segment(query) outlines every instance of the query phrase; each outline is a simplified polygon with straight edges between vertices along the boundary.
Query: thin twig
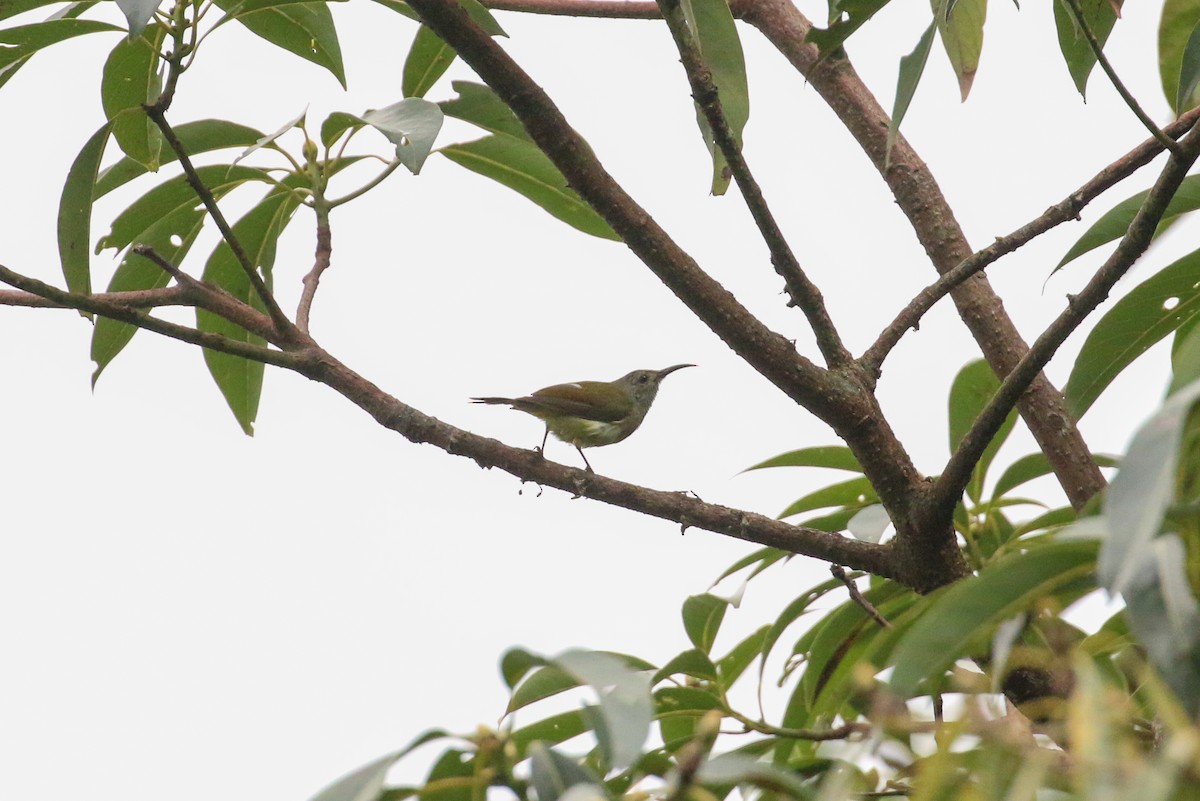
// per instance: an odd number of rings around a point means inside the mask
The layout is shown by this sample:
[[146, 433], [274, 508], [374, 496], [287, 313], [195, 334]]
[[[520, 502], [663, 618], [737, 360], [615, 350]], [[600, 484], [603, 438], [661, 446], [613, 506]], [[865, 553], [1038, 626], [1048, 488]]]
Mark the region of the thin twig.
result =
[[1165, 148], [1173, 153], [1178, 153], [1178, 143], [1165, 134], [1141, 107], [1120, 79], [1103, 51], [1103, 48], [1084, 16], [1078, 0], [1064, 0], [1080, 30], [1084, 35], [1098, 62], [1120, 96], [1128, 107], [1151, 134]]
[[852, 600], [866, 611], [869, 616], [882, 628], [889, 629], [893, 626], [861, 592], [854, 581], [847, 574], [842, 566], [835, 564], [830, 564], [830, 571], [834, 577], [843, 583], [846, 587]]
[[155, 103], [144, 107], [147, 114], [160, 130], [165, 140], [177, 156], [189, 184], [207, 210], [229, 248], [243, 270], [255, 292], [263, 303], [268, 314], [281, 335], [286, 336], [296, 328], [281, 310], [273, 295], [267, 288], [255, 264], [251, 260], [220, 209], [212, 193], [201, 179], [176, 133], [165, 117], [163, 110]]
[[245, 343], [214, 333], [201, 331], [148, 316], [144, 310], [111, 299], [111, 293], [94, 295], [74, 293], [58, 289], [36, 279], [22, 275], [0, 264], [0, 281], [9, 285], [51, 301], [60, 306], [88, 312], [131, 324], [190, 344], [256, 361], [296, 370], [309, 367], [312, 356], [309, 350], [281, 351]]
[[742, 724], [746, 729], [760, 733], [784, 738], [811, 741], [824, 741], [846, 739], [856, 734], [868, 733], [872, 728], [871, 724], [864, 722], [850, 722], [838, 727], [827, 729], [812, 729], [779, 727], [760, 721], [755, 720], [731, 709], [727, 713]]
[[792, 305], [800, 307], [807, 317], [826, 362], [830, 368], [850, 363], [852, 359], [828, 313], [819, 289], [806, 275], [776, 221], [731, 129], [720, 99], [719, 90], [684, 16], [680, 0], [660, 0], [659, 4], [677, 47], [696, 102], [708, 123], [717, 146], [725, 158], [734, 179], [770, 253], [772, 264], [783, 279]]
[[[924, 314], [961, 283], [1038, 236], [1065, 222], [1078, 219], [1078, 215], [1089, 203], [1148, 163], [1164, 150], [1158, 139], [1150, 138], [1102, 170], [1090, 180], [1061, 201], [1047, 209], [1042, 215], [970, 256], [917, 294], [913, 299], [881, 333], [860, 359], [860, 363], [869, 374], [878, 377], [884, 360], [908, 330], [915, 330]], [[1181, 137], [1200, 120], [1200, 106], [1186, 113], [1163, 131], [1170, 137]]]
[[1107, 297], [1112, 288], [1146, 250], [1166, 209], [1191, 166], [1200, 154], [1200, 130], [1193, 130], [1182, 140], [1179, 153], [1172, 155], [1113, 253], [1078, 294], [1070, 298], [1066, 309], [1047, 327], [1012, 371], [1005, 377], [997, 391], [975, 421], [948, 462], [930, 494], [934, 514], [951, 514], [970, 479], [974, 466], [1020, 397], [1066, 339]]
[[332, 249], [329, 213], [329, 204], [317, 196], [314, 200], [314, 210], [316, 214], [316, 247], [313, 267], [302, 280], [303, 289], [296, 315], [296, 326], [302, 332], [308, 335], [312, 304], [323, 272], [330, 266]]
[[[161, 288], [118, 292], [95, 293], [89, 296], [101, 302], [121, 305], [130, 308], [153, 308], [167, 306], [191, 305], [184, 289], [178, 286]], [[0, 306], [35, 308], [70, 309], [71, 307], [36, 294], [19, 290], [0, 290]]]
[[483, 0], [484, 5], [495, 10], [511, 11], [544, 15], [632, 19], [657, 19], [661, 17], [660, 9], [654, 0]]

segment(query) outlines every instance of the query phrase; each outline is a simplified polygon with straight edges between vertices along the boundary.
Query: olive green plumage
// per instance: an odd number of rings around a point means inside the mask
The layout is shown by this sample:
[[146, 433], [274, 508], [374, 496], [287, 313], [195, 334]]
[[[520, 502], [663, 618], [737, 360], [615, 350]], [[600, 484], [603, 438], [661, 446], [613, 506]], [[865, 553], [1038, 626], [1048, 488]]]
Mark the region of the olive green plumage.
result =
[[662, 379], [674, 371], [695, 365], [679, 364], [660, 370], [636, 370], [612, 382], [583, 381], [550, 386], [518, 398], [496, 397], [479, 397], [470, 399], [475, 403], [506, 405], [541, 419], [547, 426], [541, 447], [543, 451], [549, 434], [576, 447], [590, 472], [591, 467], [583, 453], [582, 448], [607, 445], [622, 441], [640, 426], [655, 398]]

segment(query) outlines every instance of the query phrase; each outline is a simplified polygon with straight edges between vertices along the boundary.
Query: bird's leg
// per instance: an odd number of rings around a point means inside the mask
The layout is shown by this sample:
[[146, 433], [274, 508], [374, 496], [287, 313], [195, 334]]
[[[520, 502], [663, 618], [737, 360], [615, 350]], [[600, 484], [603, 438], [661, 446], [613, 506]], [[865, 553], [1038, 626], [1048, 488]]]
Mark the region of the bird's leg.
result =
[[578, 452], [585, 463], [587, 472], [591, 473], [595, 472], [580, 447], [576, 446]]
[[551, 430], [547, 427], [545, 432], [541, 446], [536, 449], [537, 453], [544, 458], [544, 452], [550, 431]]

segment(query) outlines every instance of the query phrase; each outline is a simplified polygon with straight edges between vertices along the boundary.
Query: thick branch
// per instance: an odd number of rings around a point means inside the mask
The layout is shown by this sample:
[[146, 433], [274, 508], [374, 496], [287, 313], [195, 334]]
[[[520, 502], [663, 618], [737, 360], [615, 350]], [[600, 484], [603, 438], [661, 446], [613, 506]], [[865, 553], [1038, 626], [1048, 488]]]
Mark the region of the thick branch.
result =
[[[804, 40], [812, 25], [788, 0], [759, 0], [743, 7], [742, 18], [759, 29], [809, 81], [840, 119], [881, 174], [939, 274], [950, 271], [973, 253], [945, 198], [929, 170], [902, 135], [897, 136], [888, 155], [889, 118], [845, 58], [833, 56], [820, 62], [817, 48]], [[1059, 392], [1039, 374], [1019, 402], [1021, 413], [1074, 507], [1079, 508], [1106, 484]], [[977, 274], [956, 287], [951, 295], [961, 316], [994, 372], [1001, 377], [1008, 375], [1029, 349], [1003, 308], [1003, 304], [983, 275]]]
[[[1080, 212], [1094, 199], [1148, 163], [1164, 150], [1158, 139], [1150, 138], [1103, 169], [1093, 178], [1063, 200], [1047, 209], [1042, 215], [967, 258], [919, 293], [881, 333], [878, 339], [861, 357], [860, 362], [869, 373], [878, 376], [885, 358], [908, 330], [915, 330], [924, 314], [958, 285], [978, 272], [1042, 234], [1065, 222], [1078, 219]], [[1181, 136], [1193, 127], [1200, 118], [1200, 107], [1191, 110], [1165, 129], [1164, 133], [1173, 139]]]
[[[98, 293], [88, 296], [102, 302], [116, 304], [132, 309], [142, 309], [169, 306], [191, 305], [182, 288], [177, 286], [163, 288], [122, 292]], [[30, 292], [15, 290], [0, 290], [0, 306], [67, 309], [71, 307]]]
[[424, 22], [455, 50], [516, 114], [533, 140], [565, 176], [569, 184], [623, 239], [628, 246], [700, 319], [748, 363], [797, 402], [826, 422], [847, 442], [863, 466], [897, 526], [901, 530], [923, 486], [922, 479], [888, 425], [873, 395], [850, 376], [827, 373], [799, 355], [789, 341], [766, 327], [695, 263], [602, 167], [588, 144], [569, 124], [539, 86], [513, 62], [497, 43], [476, 25], [456, 3], [445, 0], [412, 0], [411, 5]]
[[1039, 337], [1029, 351], [1004, 380], [996, 393], [974, 423], [947, 464], [935, 487], [932, 497], [935, 513], [951, 514], [967, 484], [974, 466], [1021, 395], [1066, 339], [1090, 313], [1102, 303], [1118, 280], [1124, 276], [1149, 245], [1168, 205], [1200, 153], [1200, 132], [1194, 131], [1181, 141], [1178, 153], [1172, 156], [1145, 200], [1118, 246], [1079, 294], [1070, 298], [1067, 308]]
[[771, 260], [777, 272], [784, 280], [792, 305], [799, 306], [806, 316], [827, 364], [831, 367], [847, 364], [852, 360], [827, 312], [821, 293], [804, 272], [777, 223], [730, 127], [711, 72], [689, 27], [679, 0], [660, 0], [660, 6], [680, 54], [691, 88], [693, 97], [708, 123], [716, 144], [724, 156], [734, 179], [771, 255]]

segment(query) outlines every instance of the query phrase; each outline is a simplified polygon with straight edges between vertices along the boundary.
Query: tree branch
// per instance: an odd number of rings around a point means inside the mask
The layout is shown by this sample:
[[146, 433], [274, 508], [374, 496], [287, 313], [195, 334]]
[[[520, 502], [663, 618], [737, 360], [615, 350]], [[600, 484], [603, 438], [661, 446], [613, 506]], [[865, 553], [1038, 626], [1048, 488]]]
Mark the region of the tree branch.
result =
[[329, 205], [322, 196], [314, 196], [314, 209], [316, 216], [316, 244], [313, 268], [302, 280], [303, 289], [296, 316], [296, 327], [305, 334], [309, 333], [311, 308], [322, 274], [330, 266], [332, 249]]
[[662, 15], [655, 0], [484, 0], [484, 5], [492, 9], [547, 15], [635, 19], [657, 19]]
[[1165, 134], [1141, 107], [1116, 73], [1104, 52], [1102, 46], [1084, 16], [1078, 0], [1064, 0], [1073, 17], [1076, 24], [1082, 32], [1099, 64], [1126, 105], [1159, 143], [1170, 152], [1177, 153], [1178, 149], [1176, 142]]
[[622, 237], [628, 246], [688, 308], [748, 363], [790, 397], [831, 426], [852, 448], [900, 532], [925, 486], [923, 480], [887, 422], [875, 398], [854, 376], [831, 375], [796, 353], [793, 344], [765, 326], [695, 263], [601, 166], [589, 145], [568, 123], [544, 92], [456, 3], [445, 0], [411, 0], [410, 5], [422, 17], [422, 21], [452, 47], [516, 114], [532, 139], [562, 173], [571, 187]]
[[1181, 140], [1179, 152], [1171, 157], [1115, 250], [1079, 294], [1070, 298], [1066, 309], [1047, 328], [1008, 376], [963, 438], [935, 485], [931, 498], [935, 513], [951, 514], [967, 484], [974, 466], [1021, 395], [1066, 339], [1090, 313], [1102, 303], [1118, 280], [1124, 276], [1149, 245], [1168, 205], [1200, 153], [1200, 129]]
[[[822, 61], [816, 47], [804, 41], [813, 25], [787, 0], [758, 0], [743, 6], [740, 17], [760, 30], [822, 96], [879, 171], [939, 273], [949, 272], [973, 252], [929, 169], [902, 135], [897, 135], [888, 154], [889, 118], [844, 57], [832, 56]], [[1020, 401], [1020, 411], [1073, 506], [1078, 509], [1106, 483], [1058, 392], [1044, 376], [1038, 375]], [[983, 274], [977, 274], [957, 286], [951, 294], [960, 315], [995, 373], [1002, 377], [1008, 375], [1028, 348]]]
[[[915, 330], [924, 314], [943, 297], [964, 281], [1038, 236], [1069, 220], [1077, 220], [1080, 212], [1094, 199], [1147, 164], [1164, 150], [1158, 139], [1150, 138], [1106, 167], [1090, 180], [1063, 200], [1047, 209], [1042, 215], [966, 259], [917, 294], [914, 298], [881, 333], [876, 341], [860, 358], [860, 363], [869, 373], [878, 377], [885, 358], [908, 330]], [[1200, 118], [1200, 106], [1188, 112], [1163, 131], [1168, 137], [1177, 138], [1192, 128]]]
[[[132, 309], [142, 309], [170, 306], [193, 305], [179, 285], [165, 288], [119, 292], [96, 293], [88, 296], [102, 302], [115, 304]], [[0, 290], [0, 306], [35, 308], [68, 309], [72, 307], [29, 292], [17, 290]]]
[[771, 255], [772, 264], [783, 279], [792, 305], [800, 307], [808, 319], [827, 365], [832, 368], [850, 363], [852, 359], [827, 312], [821, 293], [804, 272], [777, 223], [730, 127], [712, 75], [690, 30], [679, 0], [659, 0], [659, 5], [681, 56], [681, 60], [688, 78], [693, 97], [708, 123], [716, 144], [725, 158], [735, 181]]
[[[64, 307], [88, 312], [131, 324], [190, 344], [264, 363], [296, 370], [311, 358], [308, 353], [298, 348], [293, 352], [274, 350], [237, 341], [218, 334], [202, 331], [150, 317], [144, 310], [113, 299], [127, 293], [102, 293], [94, 295], [73, 293], [58, 289], [33, 278], [21, 275], [0, 264], [0, 281], [51, 302], [54, 307]], [[178, 287], [179, 293], [186, 293], [188, 288]]]

